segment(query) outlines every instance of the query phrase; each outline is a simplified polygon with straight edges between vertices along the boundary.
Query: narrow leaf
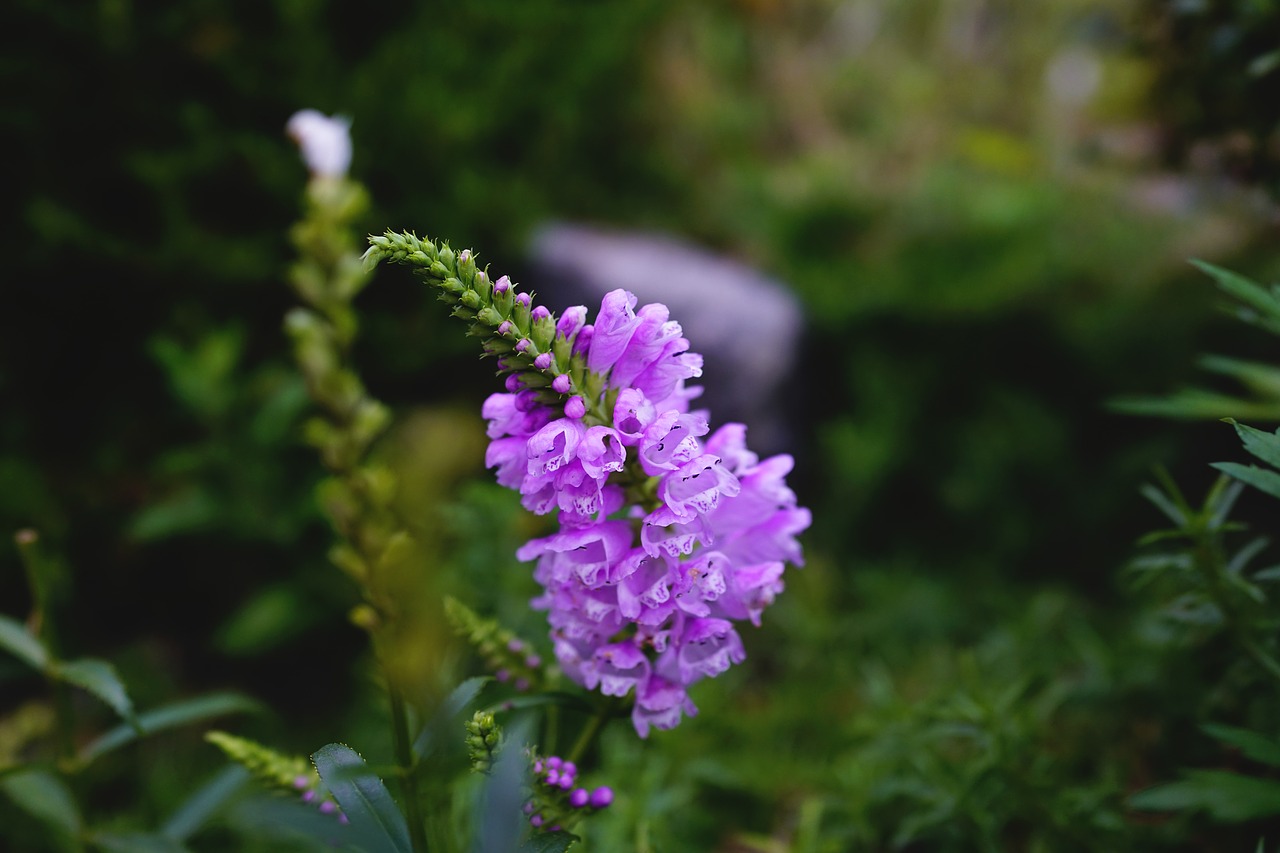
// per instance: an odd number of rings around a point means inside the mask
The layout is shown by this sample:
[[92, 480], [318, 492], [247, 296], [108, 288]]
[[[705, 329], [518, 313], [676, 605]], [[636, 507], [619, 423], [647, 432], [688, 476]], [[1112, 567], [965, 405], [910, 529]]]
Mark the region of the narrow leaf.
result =
[[262, 710], [262, 706], [254, 700], [240, 694], [227, 692], [209, 694], [164, 705], [137, 715], [137, 726], [123, 725], [113, 728], [85, 746], [76, 758], [81, 765], [87, 764], [104, 754], [131, 742], [142, 736], [234, 713], [256, 713]]
[[445, 729], [475, 698], [484, 686], [491, 678], [483, 676], [468, 679], [459, 684], [443, 701], [428, 724], [423, 729], [413, 744], [413, 754], [416, 759], [420, 760], [431, 753], [437, 733]]
[[1229, 415], [1257, 420], [1273, 420], [1280, 417], [1280, 402], [1246, 399], [1242, 397], [1196, 389], [1183, 389], [1162, 397], [1134, 396], [1116, 398], [1108, 402], [1107, 408], [1124, 414], [1190, 420], [1217, 420]]
[[240, 800], [229, 809], [226, 816], [227, 825], [245, 839], [260, 843], [274, 840], [287, 841], [289, 850], [298, 849], [298, 840], [307, 839], [313, 841], [312, 848], [319, 853], [332, 853], [336, 850], [349, 851], [359, 849], [368, 853], [376, 848], [361, 848], [354, 845], [352, 827], [341, 823], [335, 814], [321, 814], [314, 805], [306, 805], [295, 799], [287, 799], [272, 795], [264, 795]]
[[1269, 469], [1263, 469], [1253, 465], [1246, 466], [1238, 463], [1225, 462], [1221, 463], [1213, 463], [1212, 467], [1235, 478], [1240, 481], [1259, 489], [1275, 497], [1280, 498], [1280, 473]]
[[[1202, 358], [1199, 363], [1203, 369], [1232, 377], [1262, 395], [1272, 398], [1270, 405], [1273, 410], [1278, 406], [1276, 400], [1280, 398], [1280, 368], [1273, 364], [1245, 361], [1223, 356], [1210, 355]], [[1257, 405], [1263, 401], [1257, 401], [1252, 405]]]
[[51, 668], [50, 673], [53, 677], [82, 688], [96, 696], [113, 709], [120, 716], [136, 728], [138, 724], [134, 714], [132, 702], [123, 683], [112, 665], [106, 661], [93, 658], [83, 658], [74, 661], [60, 662]]
[[1211, 770], [1187, 771], [1185, 779], [1145, 790], [1130, 797], [1130, 805], [1138, 809], [1152, 811], [1205, 811], [1218, 822], [1236, 823], [1280, 814], [1280, 781], [1242, 776], [1225, 771]]
[[1150, 501], [1176, 524], [1180, 526], [1185, 526], [1187, 522], [1187, 514], [1165, 495], [1161, 490], [1154, 486], [1147, 484], [1140, 488], [1140, 493]]
[[1231, 575], [1242, 576], [1245, 569], [1250, 561], [1265, 549], [1270, 543], [1270, 539], [1266, 537], [1257, 537], [1245, 545], [1231, 558], [1226, 567], [1226, 571]]
[[25, 770], [0, 778], [0, 789], [20, 808], [31, 816], [62, 834], [73, 838], [79, 834], [81, 827], [81, 817], [72, 793], [64, 781], [54, 773], [43, 770]]
[[1215, 279], [1221, 289], [1262, 314], [1268, 316], [1274, 321], [1280, 320], [1280, 302], [1256, 282], [1228, 270], [1197, 260], [1192, 260], [1191, 263]]
[[552, 705], [591, 713], [595, 710], [582, 696], [564, 691], [552, 691], [532, 695], [516, 696], [483, 709], [493, 713], [525, 709], [547, 705]]
[[42, 642], [27, 631], [24, 625], [11, 617], [0, 615], [0, 648], [15, 656], [33, 668], [43, 672], [48, 664], [51, 657], [47, 649]]
[[1210, 517], [1207, 523], [1208, 530], [1225, 530], [1230, 513], [1244, 488], [1244, 484], [1221, 475], [1215, 482], [1206, 498], [1205, 506], [1210, 512]]
[[350, 822], [352, 830], [368, 843], [366, 853], [379, 853], [386, 850], [407, 853], [411, 850], [407, 825], [390, 794], [381, 780], [371, 774], [362, 758], [351, 748], [341, 744], [328, 744], [312, 755], [312, 760], [321, 779], [337, 801]]
[[161, 831], [164, 835], [183, 842], [201, 829], [211, 817], [226, 805], [228, 801], [240, 791], [251, 777], [250, 772], [238, 765], [230, 764], [222, 769], [184, 800], [163, 825]]
[[1219, 724], [1205, 724], [1201, 728], [1211, 736], [1239, 749], [1242, 753], [1252, 760], [1275, 767], [1280, 767], [1280, 742], [1250, 730]]
[[[521, 749], [509, 746], [500, 752], [498, 759], [478, 794], [479, 798], [475, 811], [477, 825], [473, 834], [472, 853], [488, 853], [494, 851], [516, 850], [528, 831], [528, 825], [520, 811], [523, 799], [523, 790], [528, 787], [529, 764]], [[516, 722], [508, 728], [506, 738], [508, 744], [521, 744], [529, 742], [531, 727], [527, 718]]]

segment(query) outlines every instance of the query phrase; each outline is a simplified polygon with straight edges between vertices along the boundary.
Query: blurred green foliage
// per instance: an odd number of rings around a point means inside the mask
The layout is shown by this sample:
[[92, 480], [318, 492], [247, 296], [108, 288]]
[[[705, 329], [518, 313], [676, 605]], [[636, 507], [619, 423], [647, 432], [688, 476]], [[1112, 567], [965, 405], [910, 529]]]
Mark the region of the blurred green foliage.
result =
[[1155, 59], [1151, 101], [1165, 130], [1164, 149], [1170, 160], [1203, 169], [1207, 167], [1229, 173], [1236, 179], [1259, 183], [1273, 194], [1280, 193], [1280, 109], [1273, 94], [1280, 79], [1280, 47], [1275, 36], [1280, 29], [1280, 4], [1272, 0], [1146, 0], [1141, 5], [1142, 48]]
[[[0, 322], [0, 529], [38, 528], [66, 581], [51, 587], [62, 645], [112, 662], [139, 709], [222, 687], [247, 692], [275, 709], [244, 722], [248, 735], [301, 755], [343, 735], [379, 764], [385, 717], [363, 679], [363, 638], [343, 619], [357, 592], [325, 559], [332, 538], [311, 497], [320, 470], [298, 437], [306, 401], [280, 326], [292, 300], [282, 282], [305, 173], [281, 128], [303, 105], [354, 117], [355, 172], [373, 191], [368, 231], [403, 226], [478, 247], [494, 270], [519, 276], [527, 231], [549, 217], [672, 230], [754, 263], [792, 285], [812, 326], [793, 405], [798, 492], [815, 513], [809, 563], [748, 643], [750, 664], [699, 690], [700, 717], [645, 744], [615, 730], [598, 751], [601, 777], [627, 781], [610, 816], [587, 829], [599, 850], [1242, 849], [1275, 822], [1214, 829], [1202, 817], [1138, 814], [1124, 797], [1190, 769], [1236, 769], [1243, 760], [1198, 727], [1213, 723], [1259, 729], [1273, 708], [1225, 634], [1174, 637], [1156, 601], [1117, 588], [1115, 575], [1155, 516], [1136, 494], [1151, 465], [1164, 461], [1191, 490], [1210, 488], [1205, 462], [1239, 457], [1230, 428], [1118, 418], [1104, 402], [1194, 384], [1200, 352], [1274, 365], [1265, 343], [1214, 316], [1212, 290], [1184, 260], [1199, 256], [1275, 279], [1280, 252], [1259, 240], [1270, 208], [1223, 177], [1267, 178], [1276, 117], [1268, 50], [1276, 4], [960, 0], [481, 2], [389, 10], [326, 2], [11, 3], [0, 12], [0, 56], [11, 80], [0, 117], [14, 160], [6, 181], [6, 308]], [[354, 356], [371, 391], [401, 415], [379, 451], [400, 473], [402, 515], [421, 519], [444, 588], [527, 638], [545, 631], [514, 546], [539, 530], [511, 495], [484, 481], [478, 401], [497, 388], [423, 288], [389, 271], [361, 299], [362, 342]], [[173, 731], [114, 753], [76, 779], [77, 819], [125, 833], [154, 829], [231, 785], [198, 732]], [[17, 759], [52, 741], [45, 685], [8, 656], [0, 660], [0, 743]], [[248, 798], [191, 841], [192, 849], [285, 845], [262, 828], [307, 819]], [[0, 797], [0, 832], [14, 849], [59, 849], [25, 810]], [[0, 549], [0, 610], [16, 620], [32, 609], [16, 550]], [[1240, 128], [1259, 141], [1168, 173], [1161, 158]], [[1258, 422], [1257, 398], [1222, 394], [1197, 414]], [[74, 694], [86, 738], [112, 730], [110, 713]]]

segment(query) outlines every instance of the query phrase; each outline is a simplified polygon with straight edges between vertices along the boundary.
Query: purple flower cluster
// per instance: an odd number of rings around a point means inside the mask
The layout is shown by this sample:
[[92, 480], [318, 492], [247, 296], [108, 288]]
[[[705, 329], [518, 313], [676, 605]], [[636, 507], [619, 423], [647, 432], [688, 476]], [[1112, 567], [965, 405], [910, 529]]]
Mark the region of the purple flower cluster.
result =
[[612, 789], [604, 785], [590, 791], [577, 785], [577, 768], [573, 762], [564, 760], [557, 756], [551, 756], [545, 759], [537, 758], [533, 766], [535, 796], [526, 801], [522, 809], [534, 828], [555, 832], [563, 827], [554, 821], [566, 816], [571, 821], [577, 817], [572, 811], [596, 811], [608, 807], [613, 801], [614, 795]]
[[706, 414], [689, 408], [701, 390], [684, 382], [701, 374], [702, 361], [660, 303], [635, 309], [636, 297], [621, 289], [607, 294], [593, 326], [586, 323], [586, 308], [569, 308], [556, 324], [556, 352], [573, 354], [570, 368], [550, 356], [533, 363], [540, 375], [512, 374], [507, 393], [492, 395], [483, 406], [491, 442], [485, 460], [501, 484], [521, 491], [523, 506], [538, 514], [558, 513], [559, 532], [527, 543], [517, 554], [523, 560], [538, 560], [535, 576], [546, 591], [532, 603], [547, 611], [557, 660], [573, 681], [611, 696], [634, 694], [633, 724], [643, 738], [651, 728], [670, 729], [696, 710], [685, 689], [702, 678], [716, 676], [745, 657], [735, 621], [759, 623], [762, 611], [781, 590], [785, 562], [803, 563], [797, 535], [810, 525], [810, 515], [784, 481], [794, 462], [788, 454], [761, 460], [745, 445], [745, 426], [730, 423], [711, 433]]
[[338, 806], [329, 793], [321, 788], [318, 777], [311, 775], [297, 775], [293, 781], [293, 787], [297, 790], [302, 792], [301, 798], [304, 803], [310, 804], [318, 802], [318, 810], [321, 814], [328, 815], [337, 814], [337, 820], [343, 824], [348, 824], [349, 820], [345, 813], [341, 812]]

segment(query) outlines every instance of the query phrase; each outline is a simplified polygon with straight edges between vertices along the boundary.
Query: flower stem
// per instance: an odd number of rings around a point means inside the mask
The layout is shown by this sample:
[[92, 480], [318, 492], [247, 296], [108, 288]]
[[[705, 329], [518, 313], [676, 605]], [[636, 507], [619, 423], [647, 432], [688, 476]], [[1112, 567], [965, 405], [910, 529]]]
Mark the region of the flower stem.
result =
[[404, 695], [392, 679], [388, 679], [388, 692], [390, 703], [393, 744], [396, 762], [401, 769], [400, 784], [413, 853], [425, 853], [428, 849], [424, 820], [421, 813], [415, 776], [413, 772], [413, 758]]
[[612, 699], [607, 699], [598, 706], [596, 714], [592, 717], [587, 726], [581, 733], [574, 745], [566, 760], [577, 764], [603, 729], [604, 725], [613, 714], [615, 705]]

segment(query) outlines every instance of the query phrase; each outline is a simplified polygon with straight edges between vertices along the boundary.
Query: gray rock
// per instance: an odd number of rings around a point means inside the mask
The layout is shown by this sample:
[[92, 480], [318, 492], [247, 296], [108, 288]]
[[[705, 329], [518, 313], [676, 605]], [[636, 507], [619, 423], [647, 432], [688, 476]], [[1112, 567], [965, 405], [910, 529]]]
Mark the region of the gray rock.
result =
[[711, 410], [712, 427], [735, 421], [747, 424], [749, 444], [756, 452], [769, 453], [786, 448], [790, 407], [786, 402], [793, 383], [803, 323], [801, 308], [786, 286], [744, 264], [664, 235], [605, 230], [574, 224], [549, 224], [537, 230], [530, 242], [530, 273], [524, 283], [539, 292], [542, 303], [559, 308], [584, 303], [593, 317], [604, 294], [619, 287], [635, 293], [640, 305], [657, 301], [669, 306], [671, 317], [680, 323], [693, 351], [704, 355], [704, 372], [698, 381], [706, 390], [698, 403]]

